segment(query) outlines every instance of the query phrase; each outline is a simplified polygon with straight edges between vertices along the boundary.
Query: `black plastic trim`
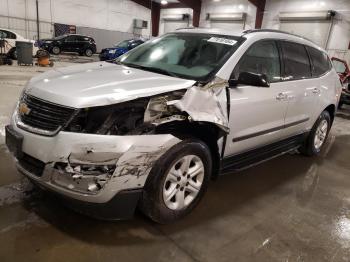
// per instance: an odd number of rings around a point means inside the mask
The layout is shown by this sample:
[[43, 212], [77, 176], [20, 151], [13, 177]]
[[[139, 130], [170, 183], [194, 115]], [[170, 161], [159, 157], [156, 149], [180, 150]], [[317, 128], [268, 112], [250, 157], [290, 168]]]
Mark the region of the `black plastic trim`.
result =
[[261, 131], [247, 135], [239, 137], [234, 138], [233, 137], [232, 142], [237, 142], [255, 137], [263, 135], [280, 130], [282, 129], [291, 127], [308, 121], [309, 119], [310, 118], [306, 118], [301, 120], [300, 120], [279, 126], [269, 129]]
[[297, 135], [277, 142], [254, 149], [250, 150], [246, 152], [231, 156], [226, 157], [222, 160], [220, 174], [222, 174], [241, 171], [242, 170], [258, 164], [288, 152], [296, 149], [302, 144], [306, 137], [307, 137], [308, 133], [304, 133]]

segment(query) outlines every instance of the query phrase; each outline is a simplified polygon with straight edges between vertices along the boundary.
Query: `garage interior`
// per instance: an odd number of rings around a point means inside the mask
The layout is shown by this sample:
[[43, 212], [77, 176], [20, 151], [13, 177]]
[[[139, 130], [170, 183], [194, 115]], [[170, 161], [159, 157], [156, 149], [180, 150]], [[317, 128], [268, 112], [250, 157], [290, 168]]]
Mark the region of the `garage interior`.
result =
[[[38, 65], [38, 58], [30, 58], [29, 65], [22, 65], [11, 56], [12, 65], [0, 65], [0, 261], [330, 261], [350, 261], [350, 105], [344, 105], [337, 111], [331, 132], [319, 157], [308, 157], [292, 152], [235, 174], [221, 176], [209, 183], [208, 190], [198, 206], [186, 217], [174, 223], [166, 225], [157, 225], [138, 211], [132, 220], [112, 221], [98, 220], [71, 210], [33, 185], [17, 171], [15, 161], [5, 143], [5, 126], [9, 124], [12, 113], [26, 83], [33, 77], [48, 71], [79, 64], [98, 62], [101, 50], [112, 47], [125, 40], [138, 39], [145, 41], [187, 27], [216, 28], [237, 32], [252, 29], [270, 29], [281, 30], [308, 38], [327, 51], [329, 57], [335, 57], [350, 64], [350, 0], [134, 0], [68, 0], [0, 0], [0, 30], [15, 32], [27, 41], [34, 40], [34, 49], [40, 39], [49, 39], [66, 34], [77, 34], [92, 37], [96, 43], [96, 52], [91, 55], [62, 51], [58, 54], [49, 54], [50, 65]], [[0, 55], [6, 53], [0, 47]]]

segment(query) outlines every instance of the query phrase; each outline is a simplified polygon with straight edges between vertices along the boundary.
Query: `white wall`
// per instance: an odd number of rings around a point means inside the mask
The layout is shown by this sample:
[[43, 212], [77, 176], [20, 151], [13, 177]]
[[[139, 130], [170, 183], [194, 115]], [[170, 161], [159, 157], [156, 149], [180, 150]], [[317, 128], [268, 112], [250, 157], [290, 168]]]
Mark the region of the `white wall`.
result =
[[348, 47], [350, 39], [350, 0], [295, 0], [291, 1], [281, 0], [267, 0], [266, 5], [263, 22], [263, 28], [278, 29], [280, 23], [277, 15], [281, 12], [301, 12], [314, 11], [333, 10], [338, 13], [335, 20], [333, 30], [329, 40], [328, 49], [332, 52], [332, 50], [346, 50]]
[[170, 8], [168, 9], [161, 9], [160, 16], [159, 35], [160, 35], [164, 34], [164, 26], [167, 22], [163, 20], [163, 17], [166, 15], [172, 15], [185, 14], [189, 14], [190, 16], [190, 18], [188, 22], [188, 26], [192, 26], [193, 10], [190, 8]]
[[226, 13], [243, 12], [247, 13], [247, 17], [246, 22], [245, 29], [255, 29], [256, 7], [247, 0], [222, 0], [218, 2], [213, 2], [213, 0], [202, 0], [202, 8], [200, 18], [200, 27], [210, 27], [210, 22], [206, 20], [207, 13]]
[[[151, 26], [150, 22], [151, 18], [151, 11], [148, 9], [129, 0], [43, 0], [39, 0], [39, 10], [40, 20], [56, 23], [70, 24], [78, 26], [133, 33], [133, 20], [134, 18], [148, 21], [148, 29], [142, 30], [142, 35], [146, 36], [150, 36]], [[36, 19], [36, 9], [35, 0], [0, 0], [0, 16], [10, 16], [29, 19]]]

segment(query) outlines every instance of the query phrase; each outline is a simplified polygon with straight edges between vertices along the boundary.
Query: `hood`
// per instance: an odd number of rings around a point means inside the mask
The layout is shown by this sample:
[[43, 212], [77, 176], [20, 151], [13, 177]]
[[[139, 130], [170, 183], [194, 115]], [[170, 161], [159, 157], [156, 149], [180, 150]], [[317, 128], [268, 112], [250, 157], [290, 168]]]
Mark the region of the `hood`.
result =
[[115, 47], [111, 47], [109, 48], [104, 48], [103, 50], [109, 51], [110, 50], [116, 50], [116, 52], [123, 51], [127, 50], [127, 48]]
[[71, 67], [59, 68], [43, 73], [31, 79], [26, 88], [26, 93], [50, 102], [76, 108], [81, 108], [114, 104], [135, 99], [187, 88], [192, 87], [195, 81], [178, 78], [141, 70], [106, 62], [95, 62], [86, 64], [70, 66]]

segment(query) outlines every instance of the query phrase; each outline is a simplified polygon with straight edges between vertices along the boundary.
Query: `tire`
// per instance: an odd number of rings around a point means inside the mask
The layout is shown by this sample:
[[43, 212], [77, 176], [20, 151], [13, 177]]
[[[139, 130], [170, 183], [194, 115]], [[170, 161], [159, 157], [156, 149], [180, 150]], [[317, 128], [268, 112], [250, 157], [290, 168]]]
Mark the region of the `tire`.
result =
[[84, 54], [88, 57], [91, 57], [93, 55], [93, 51], [89, 48], [87, 48], [84, 53], [86, 53]]
[[[331, 125], [331, 119], [330, 115], [328, 111], [323, 111], [315, 123], [308, 136], [301, 148], [299, 150], [301, 153], [307, 156], [315, 156], [319, 154], [327, 139]], [[316, 135], [318, 138], [322, 138], [322, 141], [316, 139]], [[324, 130], [321, 133], [320, 129]]]
[[56, 46], [54, 46], [53, 48], [52, 46], [51, 52], [55, 55], [59, 55], [61, 52], [60, 47]]
[[[162, 156], [158, 160], [153, 167], [146, 181], [140, 203], [140, 209], [144, 214], [154, 221], [161, 224], [165, 224], [173, 222], [182, 218], [191, 212], [197, 205], [206, 191], [212, 170], [212, 160], [208, 146], [200, 140], [194, 139], [187, 139], [172, 147]], [[182, 170], [190, 171], [187, 174], [183, 175]], [[188, 169], [186, 169], [186, 163], [190, 163]], [[173, 171], [175, 175], [170, 175], [171, 170]], [[183, 195], [185, 201], [181, 201]], [[174, 195], [170, 192], [176, 192]], [[168, 199], [166, 201], [166, 194]]]
[[9, 57], [14, 60], [17, 60], [18, 56], [17, 58], [17, 52], [15, 47], [13, 48], [9, 51]]

